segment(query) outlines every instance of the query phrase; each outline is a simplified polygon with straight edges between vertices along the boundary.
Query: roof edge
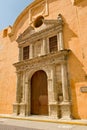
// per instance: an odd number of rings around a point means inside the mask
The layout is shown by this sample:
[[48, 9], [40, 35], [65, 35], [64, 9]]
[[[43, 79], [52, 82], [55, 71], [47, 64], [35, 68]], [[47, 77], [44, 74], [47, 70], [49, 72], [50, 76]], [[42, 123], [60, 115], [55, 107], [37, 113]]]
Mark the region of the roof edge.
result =
[[29, 9], [36, 5], [38, 3], [42, 1], [45, 1], [43, 0], [35, 0], [27, 6], [20, 14], [16, 19], [14, 23], [13, 24], [11, 34], [10, 32], [9, 36], [13, 36], [15, 32], [16, 25], [20, 22], [21, 18], [29, 11]]

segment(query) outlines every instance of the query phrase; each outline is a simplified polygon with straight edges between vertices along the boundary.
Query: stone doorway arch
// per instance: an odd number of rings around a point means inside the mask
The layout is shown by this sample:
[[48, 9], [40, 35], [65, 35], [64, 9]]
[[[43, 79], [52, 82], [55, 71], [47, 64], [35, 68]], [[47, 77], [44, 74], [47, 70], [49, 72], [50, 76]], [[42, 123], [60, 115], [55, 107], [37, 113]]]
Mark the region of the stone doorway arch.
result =
[[48, 115], [48, 92], [47, 81], [47, 77], [46, 73], [42, 70], [39, 70], [37, 71], [32, 75], [31, 80], [31, 114], [36, 115]]

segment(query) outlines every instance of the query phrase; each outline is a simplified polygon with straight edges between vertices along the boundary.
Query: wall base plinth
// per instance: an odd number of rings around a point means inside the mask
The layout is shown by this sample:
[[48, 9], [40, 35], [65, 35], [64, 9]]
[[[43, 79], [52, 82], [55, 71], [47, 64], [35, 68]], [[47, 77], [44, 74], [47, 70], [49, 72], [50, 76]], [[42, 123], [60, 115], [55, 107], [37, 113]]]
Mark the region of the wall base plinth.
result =
[[17, 116], [18, 114], [19, 116], [19, 106], [20, 108], [19, 103], [14, 103], [13, 106], [13, 115]]
[[70, 102], [63, 102], [60, 104], [61, 112], [61, 119], [69, 119], [70, 121], [71, 117], [71, 106]]
[[26, 114], [26, 104], [24, 103], [20, 103], [20, 116], [25, 116]]
[[58, 103], [57, 102], [53, 102], [49, 104], [49, 116], [53, 118], [58, 119], [59, 118], [58, 115]]

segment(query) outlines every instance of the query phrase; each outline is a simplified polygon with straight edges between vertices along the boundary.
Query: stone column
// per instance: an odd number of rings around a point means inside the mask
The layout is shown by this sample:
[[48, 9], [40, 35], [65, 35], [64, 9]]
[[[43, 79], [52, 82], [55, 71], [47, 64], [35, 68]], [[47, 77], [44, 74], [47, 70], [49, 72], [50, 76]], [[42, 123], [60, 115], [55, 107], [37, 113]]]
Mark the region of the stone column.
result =
[[29, 82], [28, 77], [26, 73], [25, 87], [25, 97], [26, 109], [26, 116], [29, 116], [30, 114], [31, 105], [30, 98], [31, 97], [30, 94], [30, 80]]
[[60, 50], [59, 39], [59, 34], [57, 34], [57, 46], [58, 52]]
[[19, 47], [19, 61], [22, 61], [23, 59], [23, 48], [21, 47]]
[[34, 44], [30, 44], [30, 48], [29, 55], [29, 59], [32, 59], [34, 55], [33, 52], [34, 54], [33, 48], [34, 50], [33, 45]]
[[62, 86], [63, 98], [63, 102], [60, 104], [61, 108], [61, 118], [66, 119], [70, 119], [71, 117], [70, 118], [71, 113], [70, 106], [71, 106], [69, 98], [69, 94], [68, 83], [67, 68], [67, 67], [66, 63], [62, 63], [61, 66], [61, 74]]
[[20, 98], [20, 91], [19, 93], [20, 89], [20, 73], [17, 73], [17, 79], [16, 92], [16, 101], [13, 105], [13, 113], [14, 115], [18, 115], [19, 114], [19, 110]]
[[60, 30], [58, 36], [59, 34], [59, 41], [58, 39], [59, 43], [59, 48], [57, 49], [62, 50], [64, 50], [64, 45], [63, 38], [63, 34], [62, 29]]
[[46, 53], [46, 38], [43, 38], [43, 41], [41, 47], [41, 55], [45, 55]]
[[22, 88], [22, 103], [26, 102], [25, 101], [25, 73], [23, 71], [23, 78], [22, 85], [23, 83]]
[[26, 109], [25, 96], [25, 73], [23, 71], [22, 75], [21, 79], [22, 77], [21, 81], [22, 89], [21, 87], [22, 93], [22, 94], [20, 106], [20, 116], [25, 116], [26, 114]]
[[68, 83], [67, 71], [67, 67], [66, 63], [62, 63], [61, 66], [61, 76], [62, 84], [63, 98], [63, 102], [69, 101], [69, 96]]
[[46, 42], [47, 46], [46, 44], [47, 51], [47, 55], [48, 54], [50, 53], [49, 46], [49, 38], [47, 38], [47, 44]]
[[28, 80], [28, 115], [32, 114], [31, 113], [31, 80]]
[[49, 108], [49, 116], [53, 117], [54, 118], [58, 118], [58, 102], [57, 102], [55, 97], [56, 95], [55, 94], [55, 90], [54, 92], [55, 88], [55, 68], [54, 67], [49, 69], [51, 69], [51, 70], [49, 74], [48, 81], [48, 94]]

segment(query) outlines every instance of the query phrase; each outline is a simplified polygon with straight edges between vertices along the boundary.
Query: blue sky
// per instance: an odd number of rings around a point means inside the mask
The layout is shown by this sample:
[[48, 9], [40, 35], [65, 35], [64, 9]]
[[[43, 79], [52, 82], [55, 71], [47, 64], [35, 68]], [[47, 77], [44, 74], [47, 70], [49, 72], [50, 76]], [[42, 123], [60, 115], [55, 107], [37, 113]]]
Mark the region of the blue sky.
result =
[[23, 10], [24, 9], [34, 0], [0, 0], [0, 30], [1, 30], [9, 26], [9, 25], [13, 25], [13, 24], [15, 21], [17, 17]]

